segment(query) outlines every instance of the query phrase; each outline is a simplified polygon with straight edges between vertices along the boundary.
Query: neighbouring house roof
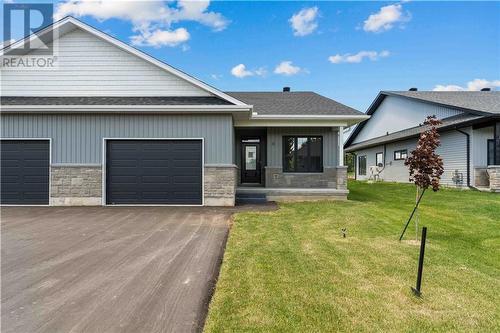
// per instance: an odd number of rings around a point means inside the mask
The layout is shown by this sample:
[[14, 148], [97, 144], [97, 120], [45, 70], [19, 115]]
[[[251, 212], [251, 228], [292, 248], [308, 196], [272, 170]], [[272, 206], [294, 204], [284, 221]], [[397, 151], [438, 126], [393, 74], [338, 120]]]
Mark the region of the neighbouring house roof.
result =
[[[344, 150], [347, 152], [351, 152], [379, 145], [393, 142], [413, 138], [418, 137], [423, 130], [425, 126], [422, 125], [409, 128], [396, 132], [391, 133], [386, 135], [371, 139], [358, 143], [349, 146]], [[465, 114], [455, 116], [443, 119], [442, 124], [438, 126], [438, 130], [441, 131], [452, 128], [456, 126], [475, 121], [484, 118], [478, 115]]]
[[350, 107], [313, 92], [305, 91], [299, 91], [295, 92], [225, 92], [229, 95], [250, 105], [253, 105], [253, 112], [259, 115], [308, 115], [327, 116], [331, 115], [348, 116], [365, 116], [365, 114]]
[[232, 105], [231, 103], [216, 96], [210, 97], [22, 97], [2, 96], [0, 99], [2, 105]]
[[440, 91], [387, 91], [382, 93], [410, 98], [432, 103], [439, 104], [443, 106], [452, 107], [467, 111], [475, 111], [489, 113], [495, 113], [500, 114], [500, 91], [454, 91], [450, 92]]
[[[485, 118], [496, 117], [500, 115], [500, 91], [454, 91], [450, 92], [444, 91], [381, 91], [370, 106], [366, 114], [371, 115], [375, 112], [387, 96], [397, 96], [407, 98], [413, 100], [458, 110], [463, 112], [462, 116], [451, 117], [443, 120], [443, 125], [439, 128], [443, 129], [455, 126], [464, 126], [467, 124], [480, 121]], [[368, 121], [368, 119], [357, 126], [344, 144], [345, 150], [349, 152], [383, 143], [396, 141], [418, 135], [421, 129], [421, 126], [406, 129], [396, 132], [354, 144], [352, 143]]]

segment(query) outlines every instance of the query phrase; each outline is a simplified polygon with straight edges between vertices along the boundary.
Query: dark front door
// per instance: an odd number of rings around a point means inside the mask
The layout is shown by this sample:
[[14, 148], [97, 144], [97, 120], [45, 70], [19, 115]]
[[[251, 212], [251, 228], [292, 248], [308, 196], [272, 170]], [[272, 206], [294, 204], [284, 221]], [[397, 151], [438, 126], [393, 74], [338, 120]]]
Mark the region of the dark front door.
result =
[[261, 172], [260, 149], [260, 143], [256, 142], [250, 143], [242, 143], [242, 168], [241, 183], [261, 183]]
[[20, 205], [25, 204], [29, 205], [38, 204], [45, 205], [49, 204], [49, 181], [50, 145], [48, 140], [0, 140], [1, 145], [0, 168], [1, 170], [0, 183], [1, 192], [0, 197], [0, 204], [13, 204]]
[[106, 198], [107, 204], [202, 204], [202, 144], [201, 140], [107, 140], [106, 159], [107, 172], [106, 177]]

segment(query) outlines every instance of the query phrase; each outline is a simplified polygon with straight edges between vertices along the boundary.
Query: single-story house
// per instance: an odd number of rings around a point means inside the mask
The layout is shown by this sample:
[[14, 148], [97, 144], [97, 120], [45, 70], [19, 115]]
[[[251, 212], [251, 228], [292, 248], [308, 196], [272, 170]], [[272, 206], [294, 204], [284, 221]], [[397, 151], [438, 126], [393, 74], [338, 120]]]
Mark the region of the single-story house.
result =
[[448, 186], [463, 187], [473, 187], [495, 191], [500, 191], [500, 92], [485, 89], [481, 91], [456, 91], [452, 92], [420, 91], [413, 88], [409, 91], [381, 91], [366, 112], [372, 117], [357, 126], [345, 143], [345, 151], [355, 153], [355, 177], [361, 180], [370, 178], [397, 182], [409, 182], [409, 172], [404, 164], [405, 160], [416, 146], [418, 138], [422, 130], [422, 124], [427, 116], [434, 115], [443, 122], [439, 127], [441, 145], [437, 151], [443, 159], [444, 167], [441, 183]]
[[[1, 203], [17, 205], [28, 204], [53, 205], [188, 205], [233, 206], [238, 192], [242, 198], [292, 199], [347, 198], [346, 169], [343, 158], [343, 128], [368, 118], [364, 113], [312, 92], [291, 92], [289, 88], [278, 92], [223, 92], [128, 45], [72, 17], [67, 17], [2, 50], [1, 93]], [[32, 44], [46, 46], [33, 49]]]

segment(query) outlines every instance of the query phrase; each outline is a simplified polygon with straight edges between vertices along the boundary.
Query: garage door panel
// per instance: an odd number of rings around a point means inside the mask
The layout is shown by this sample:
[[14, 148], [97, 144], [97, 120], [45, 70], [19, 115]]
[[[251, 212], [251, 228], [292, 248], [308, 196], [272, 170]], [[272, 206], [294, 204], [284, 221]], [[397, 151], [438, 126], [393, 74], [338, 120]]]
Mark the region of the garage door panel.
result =
[[106, 200], [108, 204], [202, 204], [202, 147], [201, 140], [112, 140], [107, 143], [107, 168]]
[[1, 188], [1, 197], [0, 199], [2, 204], [49, 204], [49, 177], [50, 145], [48, 140], [8, 140], [1, 140], [0, 178]]

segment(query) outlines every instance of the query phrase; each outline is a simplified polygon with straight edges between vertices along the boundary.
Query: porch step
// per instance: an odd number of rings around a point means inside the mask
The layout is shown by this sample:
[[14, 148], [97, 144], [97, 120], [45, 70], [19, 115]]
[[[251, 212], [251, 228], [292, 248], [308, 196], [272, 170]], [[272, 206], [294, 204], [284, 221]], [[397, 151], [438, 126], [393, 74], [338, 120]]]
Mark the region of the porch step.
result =
[[246, 192], [236, 191], [236, 197], [235, 199], [237, 204], [253, 204], [266, 203], [267, 201], [267, 197], [266, 193], [253, 191], [251, 192]]

